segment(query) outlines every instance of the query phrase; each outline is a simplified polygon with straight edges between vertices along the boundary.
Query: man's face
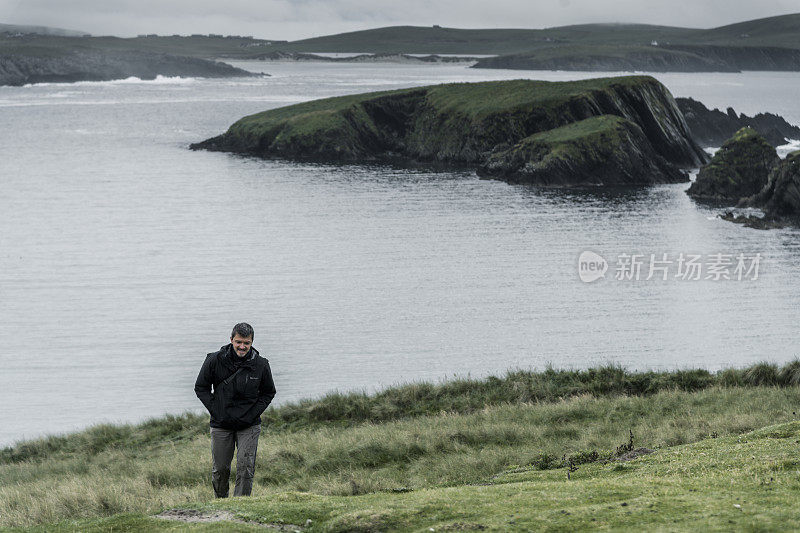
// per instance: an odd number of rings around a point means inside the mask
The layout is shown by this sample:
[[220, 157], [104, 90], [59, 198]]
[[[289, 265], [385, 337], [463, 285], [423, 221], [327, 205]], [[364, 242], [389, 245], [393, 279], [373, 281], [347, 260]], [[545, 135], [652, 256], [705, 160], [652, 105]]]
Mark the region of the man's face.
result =
[[244, 357], [249, 351], [253, 341], [253, 337], [242, 337], [237, 333], [231, 338], [231, 342], [234, 349], [236, 353], [239, 357]]

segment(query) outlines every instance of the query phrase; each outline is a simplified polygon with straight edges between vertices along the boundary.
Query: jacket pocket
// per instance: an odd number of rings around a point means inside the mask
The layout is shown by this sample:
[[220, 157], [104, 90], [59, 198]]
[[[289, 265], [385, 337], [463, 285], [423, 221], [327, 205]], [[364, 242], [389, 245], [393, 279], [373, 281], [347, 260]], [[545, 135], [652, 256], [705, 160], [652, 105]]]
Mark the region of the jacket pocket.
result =
[[258, 396], [260, 380], [259, 376], [249, 373], [244, 377], [243, 390], [243, 397], [251, 399], [255, 398]]

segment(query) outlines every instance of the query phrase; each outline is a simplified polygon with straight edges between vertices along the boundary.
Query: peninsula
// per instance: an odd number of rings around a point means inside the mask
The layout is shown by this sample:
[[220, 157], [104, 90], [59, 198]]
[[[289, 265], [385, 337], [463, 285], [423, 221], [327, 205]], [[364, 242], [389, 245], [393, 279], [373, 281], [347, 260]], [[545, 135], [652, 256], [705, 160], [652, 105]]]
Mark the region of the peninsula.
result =
[[251, 77], [260, 75], [220, 62], [191, 57], [133, 50], [116, 51], [72, 51], [65, 53], [59, 53], [32, 55], [12, 54], [0, 55], [0, 85], [18, 86], [39, 83], [68, 83], [82, 81], [105, 81], [135, 77], [142, 79], [154, 79], [159, 76], [203, 77], [208, 78], [235, 77]]
[[236, 48], [239, 40], [206, 37], [169, 39], [145, 38], [123, 39], [115, 37], [94, 37], [64, 30], [35, 27], [31, 28], [0, 25], [0, 86], [15, 86], [47, 82], [105, 81], [133, 77], [152, 79], [161, 76], [204, 77], [208, 78], [261, 76], [216, 60], [220, 49]]
[[233, 124], [226, 133], [191, 146], [191, 148], [247, 154], [267, 158], [346, 163], [372, 161], [433, 164], [450, 168], [475, 168], [481, 176], [541, 185], [595, 185], [663, 183], [689, 181], [681, 169], [700, 166], [708, 157], [692, 139], [684, 118], [670, 92], [659, 82], [648, 75], [559, 82], [521, 80], [450, 84], [329, 98], [271, 110], [246, 117]]

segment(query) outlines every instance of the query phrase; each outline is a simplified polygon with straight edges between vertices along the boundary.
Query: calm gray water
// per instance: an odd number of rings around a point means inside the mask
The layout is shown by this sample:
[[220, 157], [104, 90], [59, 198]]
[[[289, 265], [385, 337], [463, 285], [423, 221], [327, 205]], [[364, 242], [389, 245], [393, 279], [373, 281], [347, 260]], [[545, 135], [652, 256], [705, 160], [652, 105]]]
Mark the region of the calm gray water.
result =
[[[370, 166], [326, 166], [277, 162], [187, 150], [187, 145], [221, 132], [242, 115], [318, 97], [442, 82], [509, 78], [570, 79], [598, 74], [471, 70], [462, 66], [253, 63], [245, 66], [274, 74], [271, 78], [223, 80], [174, 79], [0, 88], [0, 173], [3, 191], [0, 200], [0, 367], [0, 444], [103, 422], [129, 422], [201, 407], [191, 388], [205, 354], [226, 343], [233, 323], [246, 320], [256, 327], [255, 346], [272, 362], [280, 403], [336, 390], [375, 389], [403, 382], [504, 373], [513, 368], [574, 367], [616, 363], [632, 369], [740, 366], [763, 360], [781, 363], [794, 358], [800, 299], [796, 265], [800, 260], [800, 231], [790, 229], [762, 232], [713, 219], [718, 211], [697, 205], [685, 195], [686, 184], [602, 191], [540, 189], [478, 179], [470, 172], [441, 173]], [[692, 96], [711, 106], [732, 106], [742, 112], [772, 111], [800, 124], [795, 94], [800, 78], [797, 73], [657, 74], [675, 95]], [[622, 254], [762, 254], [758, 279], [720, 281], [668, 279], [615, 280], [615, 259]], [[584, 249], [600, 253], [610, 264], [606, 278], [587, 284], [578, 278], [577, 258]]]

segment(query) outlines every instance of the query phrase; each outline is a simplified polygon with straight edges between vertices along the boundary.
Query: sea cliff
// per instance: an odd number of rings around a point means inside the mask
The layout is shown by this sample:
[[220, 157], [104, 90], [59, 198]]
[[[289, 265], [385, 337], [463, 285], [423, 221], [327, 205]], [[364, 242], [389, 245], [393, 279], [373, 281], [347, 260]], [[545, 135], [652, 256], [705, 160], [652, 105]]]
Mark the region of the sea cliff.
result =
[[708, 157], [691, 138], [687, 125], [671, 94], [660, 82], [646, 75], [565, 82], [549, 82], [525, 80], [450, 84], [331, 98], [271, 110], [242, 118], [221, 135], [191, 146], [191, 148], [233, 152], [269, 158], [331, 162], [397, 161], [475, 168], [484, 176], [529, 183], [558, 185], [671, 182], [688, 180], [678, 169], [699, 166]]

